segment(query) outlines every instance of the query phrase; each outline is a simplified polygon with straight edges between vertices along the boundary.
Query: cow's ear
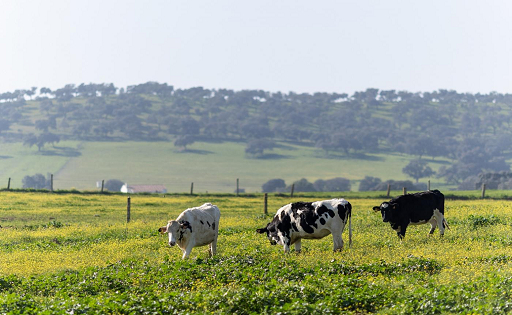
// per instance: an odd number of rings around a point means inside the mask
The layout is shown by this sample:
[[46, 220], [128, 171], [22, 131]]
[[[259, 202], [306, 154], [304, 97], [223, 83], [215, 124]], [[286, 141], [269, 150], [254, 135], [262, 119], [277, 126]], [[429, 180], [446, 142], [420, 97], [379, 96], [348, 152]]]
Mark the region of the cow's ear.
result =
[[164, 227], [160, 227], [158, 230], [158, 232], [159, 232], [163, 234], [167, 233], [167, 226], [162, 226]]
[[265, 228], [261, 228], [256, 230], [256, 232], [261, 234], [264, 233], [268, 232], [268, 230], [265, 226]]
[[375, 211], [380, 211], [380, 207], [378, 206], [374, 206], [373, 209]]

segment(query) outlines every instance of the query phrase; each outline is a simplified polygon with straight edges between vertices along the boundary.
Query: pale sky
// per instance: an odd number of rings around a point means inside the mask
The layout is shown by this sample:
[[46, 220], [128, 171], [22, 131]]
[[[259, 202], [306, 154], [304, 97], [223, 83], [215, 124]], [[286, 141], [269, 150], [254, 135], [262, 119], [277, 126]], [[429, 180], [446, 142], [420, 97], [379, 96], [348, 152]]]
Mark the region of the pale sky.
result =
[[287, 92], [326, 92], [351, 93], [369, 88], [404, 90], [414, 92], [453, 89], [459, 92], [486, 93], [491, 92], [512, 93], [512, 0], [479, 1], [465, 0], [330, 1], [272, 0], [244, 1], [227, 0], [203, 1], [50, 0], [46, 1], [0, 0], [0, 92], [37, 87], [59, 88], [70, 83], [112, 83], [120, 87], [152, 81], [174, 85], [176, 89], [200, 86], [207, 88], [252, 89]]

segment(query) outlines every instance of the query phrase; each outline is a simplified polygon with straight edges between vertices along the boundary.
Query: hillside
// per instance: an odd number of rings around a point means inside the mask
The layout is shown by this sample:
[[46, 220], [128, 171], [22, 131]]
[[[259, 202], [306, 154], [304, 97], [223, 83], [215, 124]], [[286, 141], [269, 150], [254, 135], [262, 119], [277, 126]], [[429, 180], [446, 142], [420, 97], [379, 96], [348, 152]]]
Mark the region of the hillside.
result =
[[439, 185], [455, 187], [466, 179], [481, 172], [510, 170], [509, 162], [511, 145], [512, 96], [495, 93], [472, 95], [443, 90], [419, 93], [388, 91], [369, 89], [352, 95], [332, 93], [298, 94], [291, 92], [287, 94], [256, 91], [209, 90], [204, 88], [176, 89], [166, 84], [150, 82], [118, 90], [113, 84], [68, 85], [54, 91], [46, 88], [0, 93], [0, 173], [3, 178], [12, 177], [15, 184], [21, 186], [21, 178], [26, 175], [54, 173], [57, 187], [91, 189], [97, 180], [115, 178], [134, 183], [163, 183], [181, 191], [188, 191], [191, 182], [203, 182], [202, 190], [233, 191], [236, 178], [244, 179], [241, 186], [250, 191], [259, 191], [263, 183], [272, 178], [284, 178], [287, 184], [304, 177], [311, 181], [339, 177], [351, 179], [352, 190], [357, 190], [358, 182], [366, 176], [399, 180], [410, 179], [401, 171], [410, 161], [418, 160], [438, 173], [427, 177]]

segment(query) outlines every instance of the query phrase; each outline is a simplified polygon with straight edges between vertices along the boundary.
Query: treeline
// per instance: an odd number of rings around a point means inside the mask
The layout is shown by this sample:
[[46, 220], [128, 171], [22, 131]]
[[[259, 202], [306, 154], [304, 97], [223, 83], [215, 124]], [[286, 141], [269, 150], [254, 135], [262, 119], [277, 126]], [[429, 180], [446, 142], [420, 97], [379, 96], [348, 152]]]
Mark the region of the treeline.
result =
[[[442, 168], [437, 175], [444, 178], [450, 183], [458, 183], [483, 171], [507, 171], [511, 169], [506, 161], [512, 145], [512, 95], [496, 93], [482, 94], [460, 93], [450, 90], [416, 93], [404, 91], [369, 89], [349, 95], [345, 93], [275, 93], [259, 90], [206, 89], [201, 87], [178, 89], [164, 83], [149, 82], [120, 89], [111, 84], [81, 84], [77, 86], [70, 84], [55, 90], [47, 88], [20, 90], [0, 94], [0, 137], [14, 141], [23, 141], [28, 146], [36, 145], [39, 150], [62, 139], [101, 140], [121, 139], [142, 140], [162, 140], [175, 139], [175, 146], [185, 149], [196, 140], [233, 140], [247, 142], [246, 153], [248, 158], [261, 158], [276, 146], [276, 141], [287, 141], [316, 146], [323, 155], [357, 155], [380, 152], [409, 154], [421, 159], [449, 158], [453, 163]], [[20, 126], [34, 127], [33, 134], [22, 133]], [[34, 104], [38, 107], [37, 120], [32, 122]]]

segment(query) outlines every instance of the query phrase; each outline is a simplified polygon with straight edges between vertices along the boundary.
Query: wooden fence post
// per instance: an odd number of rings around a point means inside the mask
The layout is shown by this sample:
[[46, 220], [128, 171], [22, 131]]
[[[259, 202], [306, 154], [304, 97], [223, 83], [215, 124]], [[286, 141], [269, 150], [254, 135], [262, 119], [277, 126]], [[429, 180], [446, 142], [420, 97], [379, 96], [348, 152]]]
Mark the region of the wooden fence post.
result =
[[8, 183], [7, 190], [10, 190], [10, 186], [11, 178], [9, 178]]
[[239, 196], [239, 180], [237, 177], [236, 184], [236, 196]]
[[484, 184], [486, 183], [482, 184], [482, 189], [481, 198], [483, 199], [485, 198], [486, 184]]
[[293, 197], [294, 191], [294, 184], [292, 184], [291, 189], [291, 193], [290, 197]]
[[429, 179], [428, 181], [428, 191], [430, 191], [431, 190], [430, 181]]
[[268, 207], [267, 209], [268, 203], [268, 195], [266, 192], [264, 195], [264, 214], [267, 215], [268, 213]]
[[387, 197], [391, 196], [390, 195], [391, 186], [388, 182], [387, 187]]
[[102, 180], [101, 191], [102, 194], [104, 190], [104, 180]]
[[50, 192], [53, 192], [53, 174], [51, 174]]
[[128, 197], [127, 202], [127, 223], [131, 222], [130, 221], [130, 217], [131, 203], [131, 199], [132, 198]]
[[190, 195], [194, 195], [193, 194], [194, 183], [192, 181], [190, 191]]
[[407, 193], [407, 188], [405, 187], [403, 187], [403, 195], [406, 195]]

